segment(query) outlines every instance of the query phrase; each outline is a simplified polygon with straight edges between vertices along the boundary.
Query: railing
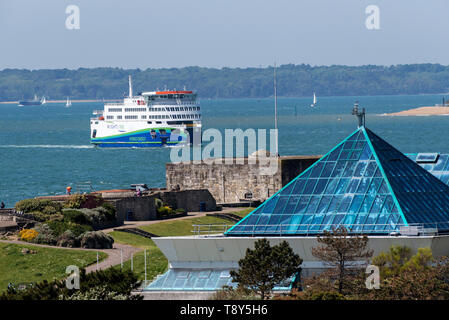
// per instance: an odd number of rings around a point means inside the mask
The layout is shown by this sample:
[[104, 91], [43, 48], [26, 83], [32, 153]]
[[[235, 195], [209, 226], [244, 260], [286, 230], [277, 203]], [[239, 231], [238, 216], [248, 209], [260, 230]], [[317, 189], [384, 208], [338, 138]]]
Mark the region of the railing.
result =
[[104, 111], [105, 110], [94, 110], [93, 113], [95, 115], [102, 115]]
[[162, 101], [148, 101], [148, 106], [157, 105], [183, 105], [196, 106], [200, 106], [200, 105], [199, 101], [186, 101], [178, 100], [172, 99], [174, 100]]
[[[243, 225], [233, 234], [240, 235], [245, 235], [252, 236], [273, 234], [274, 235], [292, 235], [305, 236], [322, 234], [326, 231], [331, 231], [332, 227], [345, 227], [350, 234], [361, 234], [399, 236], [397, 235], [410, 236], [419, 236], [438, 235], [441, 229], [449, 230], [449, 220], [448, 222], [428, 223], [411, 224], [407, 225], [397, 224], [393, 226], [389, 224], [341, 224], [335, 226], [328, 224], [281, 224], [259, 225]], [[201, 224], [199, 225], [193, 225], [192, 233], [196, 235], [204, 235], [219, 234], [227, 232], [233, 225], [219, 224]]]

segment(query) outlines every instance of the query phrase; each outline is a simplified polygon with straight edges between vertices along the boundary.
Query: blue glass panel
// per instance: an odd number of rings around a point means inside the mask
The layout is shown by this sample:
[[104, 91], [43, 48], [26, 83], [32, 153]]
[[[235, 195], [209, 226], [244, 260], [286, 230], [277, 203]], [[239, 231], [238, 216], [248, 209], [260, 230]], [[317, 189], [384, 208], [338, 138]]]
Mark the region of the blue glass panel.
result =
[[340, 177], [343, 173], [344, 169], [346, 165], [346, 161], [338, 161], [336, 164], [334, 169], [331, 175], [331, 177]]
[[256, 232], [256, 233], [264, 231], [267, 223], [268, 223], [269, 219], [271, 216], [272, 215], [265, 214], [261, 214], [256, 226], [255, 225], [254, 232]]
[[339, 156], [341, 149], [342, 151], [342, 146], [340, 146], [338, 147], [329, 154], [328, 161], [333, 161], [337, 160], [337, 159]]
[[342, 150], [342, 152], [340, 154], [340, 160], [349, 160], [349, 159], [351, 152], [352, 151], [346, 150]]
[[295, 230], [296, 230], [301, 233], [304, 233], [308, 231], [308, 229], [312, 223], [314, 215], [310, 215], [306, 214], [307, 215], [304, 215], [300, 225], [294, 226]]
[[370, 161], [364, 173], [364, 176], [367, 177], [372, 177], [374, 174], [377, 167], [377, 165], [375, 161]]
[[295, 182], [293, 182], [289, 184], [285, 187], [284, 188], [280, 193], [282, 195], [289, 195], [295, 186]]
[[366, 144], [360, 157], [360, 160], [366, 160], [370, 159], [371, 155], [372, 157], [372, 152], [368, 144]]
[[349, 210], [350, 213], [356, 213], [358, 212], [364, 197], [364, 196], [359, 195], [355, 195], [350, 207]]
[[333, 179], [330, 179], [330, 180], [328, 184], [324, 193], [327, 194], [333, 194], [335, 191], [335, 189], [339, 181], [338, 177]]
[[284, 214], [289, 214], [293, 213], [300, 198], [300, 196], [290, 196], [290, 197], [286, 206], [284, 210]]
[[282, 215], [278, 214], [272, 214], [267, 224], [267, 226], [265, 230], [267, 233], [275, 231], [279, 226], [280, 220], [280, 219]]
[[301, 194], [303, 190], [307, 180], [303, 179], [298, 179], [295, 184], [295, 186], [291, 194], [295, 194], [296, 195]]
[[349, 183], [348, 187], [346, 191], [346, 193], [355, 193], [359, 184], [361, 179], [359, 178], [352, 178]]
[[343, 221], [346, 216], [345, 214], [336, 214], [334, 219], [332, 223], [332, 225], [336, 228], [338, 228], [341, 223], [343, 223]]
[[330, 177], [333, 170], [335, 166], [335, 162], [327, 162], [321, 174], [321, 177]]
[[312, 231], [316, 231], [321, 230], [322, 226], [321, 224], [324, 218], [325, 214], [319, 213], [320, 214], [315, 214], [312, 221], [311, 225], [309, 228], [309, 232]]
[[311, 171], [309, 179], [310, 178], [314, 178], [319, 177], [324, 166], [324, 164], [323, 162], [320, 162], [316, 163], [314, 167], [313, 167]]
[[[217, 288], [217, 287], [221, 287], [222, 285], [220, 286], [217, 284], [219, 280], [220, 276], [220, 272], [214, 271], [213, 270], [210, 275], [206, 284], [204, 287], [206, 289], [213, 290]], [[227, 278], [226, 280], [228, 280]]]
[[337, 195], [333, 197], [329, 206], [327, 210], [327, 212], [332, 213], [336, 213], [341, 201], [342, 201], [343, 197], [344, 196], [338, 195]]
[[323, 193], [324, 189], [325, 189], [327, 184], [329, 180], [327, 179], [318, 179], [318, 181], [313, 192], [313, 194], [319, 194]]
[[321, 199], [321, 197], [319, 196], [312, 196], [310, 200], [309, 204], [305, 212], [309, 214], [314, 213], [316, 212], [317, 208], [318, 205]]
[[312, 194], [312, 193], [314, 189], [318, 179], [309, 179], [307, 182], [305, 187], [303, 191], [303, 194]]
[[446, 162], [447, 164], [448, 155], [440, 155], [439, 159], [438, 160], [433, 169], [435, 171], [441, 171], [445, 169], [447, 170], [447, 168], [445, 168]]
[[352, 195], [345, 195], [342, 200], [340, 205], [338, 209], [338, 212], [346, 213], [347, 212], [352, 201], [353, 197]]
[[343, 222], [344, 227], [349, 230], [350, 229], [354, 228], [353, 227], [354, 222], [357, 215], [358, 214], [352, 214], [350, 213], [345, 215]]
[[362, 194], [367, 192], [369, 185], [371, 181], [371, 178], [362, 178], [359, 185], [359, 186], [357, 190], [357, 194], [358, 193]]
[[310, 196], [302, 196], [296, 208], [295, 213], [304, 213], [308, 203], [310, 199]]
[[351, 150], [355, 144], [357, 142], [348, 139], [344, 144], [343, 149]]
[[284, 209], [286, 204], [287, 204], [289, 197], [287, 196], [281, 196], [277, 197], [279, 198], [273, 211], [271, 211], [275, 214], [279, 214], [282, 213]]
[[273, 197], [267, 201], [265, 205], [262, 210], [262, 213], [271, 213], [273, 210], [275, 206], [278, 199], [278, 196], [275, 196]]
[[359, 160], [359, 159], [361, 152], [360, 150], [357, 150], [353, 151], [349, 157], [350, 160]]
[[295, 233], [299, 226], [303, 218], [303, 215], [298, 214], [293, 216], [288, 226], [287, 227], [287, 232]]
[[317, 211], [318, 213], [322, 213], [326, 212], [328, 206], [332, 198], [332, 196], [323, 196], [318, 207]]
[[389, 191], [387, 185], [385, 181], [383, 181], [379, 190], [378, 191], [379, 193], [384, 194], [389, 194]]
[[375, 196], [367, 194], [369, 195], [366, 195], [361, 207], [360, 208], [359, 212], [363, 213], [367, 213], [370, 212], [371, 206], [374, 200], [374, 197]]
[[357, 141], [357, 142], [355, 146], [355, 149], [362, 150], [364, 149], [366, 142], [362, 140], [361, 140]]
[[364, 223], [363, 231], [367, 231], [368, 232], [372, 231], [374, 228], [374, 224], [375, 224], [378, 217], [378, 214], [376, 213], [371, 213], [373, 214], [369, 214], [365, 222]]
[[386, 231], [390, 232], [394, 231], [398, 231], [399, 229], [397, 223], [400, 217], [398, 214], [391, 214], [389, 218], [387, 224]]
[[362, 231], [362, 228], [365, 221], [368, 215], [368, 214], [363, 213], [359, 213], [356, 218], [354, 222], [354, 225], [352, 229], [354, 232], [358, 232]]
[[382, 177], [382, 174], [379, 168], [377, 168], [374, 174], [374, 177]]
[[331, 225], [333, 220], [335, 216], [334, 214], [328, 214], [330, 213], [326, 214], [321, 224], [320, 230], [331, 230]]
[[364, 161], [359, 161], [357, 165], [354, 172], [353, 176], [356, 177], [362, 177], [363, 174], [368, 163]]
[[382, 208], [385, 197], [386, 196], [382, 196], [378, 195], [375, 199], [370, 211], [370, 213], [380, 213]]
[[348, 161], [343, 173], [342, 177], [352, 177], [354, 172], [355, 167], [356, 167], [358, 162], [356, 161]]
[[378, 221], [377, 219], [375, 230], [377, 231], [381, 231], [385, 230], [386, 226], [389, 216], [389, 214], [387, 213], [380, 213], [379, 216]]
[[348, 183], [349, 183], [349, 179], [347, 178], [341, 178], [339, 182], [335, 191], [335, 194], [344, 194]]
[[291, 222], [292, 215], [284, 215], [286, 214], [282, 215], [280, 220], [279, 222], [281, 229], [282, 232], [284, 232], [289, 229], [288, 228]]

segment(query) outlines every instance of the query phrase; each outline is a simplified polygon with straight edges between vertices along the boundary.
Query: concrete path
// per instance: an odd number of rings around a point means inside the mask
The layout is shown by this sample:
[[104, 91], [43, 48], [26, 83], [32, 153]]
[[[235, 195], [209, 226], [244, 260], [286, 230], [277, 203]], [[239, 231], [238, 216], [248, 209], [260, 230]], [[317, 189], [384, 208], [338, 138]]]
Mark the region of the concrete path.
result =
[[[106, 269], [112, 266], [117, 265], [121, 263], [121, 257], [123, 254], [123, 263], [131, 258], [131, 254], [135, 254], [143, 249], [127, 245], [116, 243], [113, 244], [113, 249], [97, 249], [75, 248], [71, 248], [55, 246], [40, 244], [36, 244], [23, 241], [15, 240], [0, 240], [0, 243], [7, 243], [23, 245], [28, 245], [47, 248], [69, 250], [79, 250], [95, 252], [102, 252], [107, 254], [107, 258], [99, 262], [98, 267], [99, 270]], [[95, 263], [85, 268], [87, 273], [97, 270], [97, 264]]]
[[[123, 256], [123, 263], [131, 258], [131, 254], [135, 254], [144, 249], [127, 245], [116, 243], [113, 244], [113, 249], [96, 249], [74, 248], [70, 248], [47, 245], [29, 243], [27, 242], [15, 240], [0, 240], [3, 243], [9, 243], [27, 245], [57, 249], [74, 250], [85, 250], [97, 252], [103, 252], [107, 254], [107, 258], [102, 261], [98, 264], [98, 269], [102, 270], [121, 263], [121, 256]], [[126, 221], [124, 225], [116, 228], [105, 229], [100, 231], [107, 233], [114, 231], [114, 229], [137, 227], [154, 224], [167, 221], [181, 220], [204, 216], [207, 214], [216, 213], [230, 213], [242, 210], [245, 208], [239, 208], [225, 207], [222, 211], [200, 212], [189, 212], [187, 216], [164, 220], [138, 221]], [[87, 273], [97, 270], [97, 264], [95, 263], [85, 268]]]

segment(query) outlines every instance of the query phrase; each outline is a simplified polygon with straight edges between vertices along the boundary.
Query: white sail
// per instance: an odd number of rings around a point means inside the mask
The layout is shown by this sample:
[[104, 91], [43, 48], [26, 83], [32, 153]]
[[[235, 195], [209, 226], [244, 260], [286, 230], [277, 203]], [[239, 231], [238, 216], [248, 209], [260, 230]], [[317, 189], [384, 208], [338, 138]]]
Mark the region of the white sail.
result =
[[69, 98], [67, 98], [66, 104], [66, 108], [67, 107], [71, 106], [71, 100], [70, 102]]
[[316, 96], [314, 91], [313, 100], [313, 104], [316, 104], [317, 102]]

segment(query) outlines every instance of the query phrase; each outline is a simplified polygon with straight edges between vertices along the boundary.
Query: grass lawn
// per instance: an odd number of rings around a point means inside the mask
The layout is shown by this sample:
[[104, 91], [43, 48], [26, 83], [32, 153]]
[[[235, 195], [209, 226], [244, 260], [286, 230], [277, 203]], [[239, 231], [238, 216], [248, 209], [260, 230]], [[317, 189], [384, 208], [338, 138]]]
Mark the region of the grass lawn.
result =
[[[159, 274], [161, 274], [167, 270], [168, 266], [168, 262], [163, 254], [151, 239], [129, 233], [117, 231], [114, 231], [108, 234], [114, 238], [114, 241], [118, 243], [130, 245], [144, 249], [146, 249], [147, 259], [147, 280], [150, 281]], [[145, 280], [145, 267], [144, 252], [142, 251], [135, 254], [133, 258], [133, 270], [138, 276], [140, 280]], [[123, 269], [131, 269], [131, 261], [128, 260], [123, 263]], [[114, 267], [116, 268], [120, 268], [120, 264]]]
[[192, 225], [210, 224], [223, 225], [231, 225], [235, 224], [231, 221], [214, 217], [204, 216], [195, 218], [179, 220], [169, 221], [165, 221], [155, 224], [144, 226], [138, 227], [141, 229], [148, 232], [161, 236], [185, 236], [194, 235]]
[[[72, 250], [53, 248], [46, 248], [37, 246], [5, 243], [0, 243], [0, 291], [6, 290], [8, 284], [11, 283], [17, 284], [24, 283], [39, 282], [45, 280], [61, 279], [66, 276], [65, 271], [67, 266], [71, 265], [75, 265], [79, 267], [85, 267], [96, 262], [96, 251]], [[20, 251], [25, 248], [38, 252], [34, 254], [24, 254]], [[102, 260], [108, 256], [104, 253], [100, 252], [98, 257]]]
[[245, 209], [240, 211], [234, 212], [232, 213], [239, 216], [243, 218], [244, 217], [249, 214], [249, 213], [255, 209], [256, 208], [250, 207], [249, 207]]

